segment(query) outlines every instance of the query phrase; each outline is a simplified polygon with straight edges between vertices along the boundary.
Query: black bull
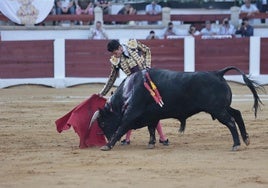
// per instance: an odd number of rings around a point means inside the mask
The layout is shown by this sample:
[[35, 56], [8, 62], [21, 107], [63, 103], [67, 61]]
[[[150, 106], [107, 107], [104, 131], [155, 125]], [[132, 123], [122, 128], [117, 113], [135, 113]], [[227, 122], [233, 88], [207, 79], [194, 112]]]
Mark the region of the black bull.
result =
[[256, 90], [262, 87], [255, 82], [249, 79], [242, 71], [235, 67], [228, 67], [218, 71], [204, 72], [179, 72], [157, 69], [149, 69], [149, 75], [157, 87], [162, 97], [164, 104], [162, 108], [156, 103], [148, 90], [144, 86], [144, 75], [141, 71], [134, 74], [128, 78], [120, 85], [107, 103], [104, 108], [99, 110], [97, 114], [92, 120], [94, 122], [96, 117], [100, 126], [108, 140], [107, 144], [100, 149], [105, 150], [110, 150], [115, 144], [128, 130], [141, 128], [147, 126], [150, 134], [149, 146], [154, 146], [155, 142], [155, 131], [158, 121], [162, 119], [171, 118], [178, 119], [181, 123], [180, 132], [184, 131], [186, 124], [186, 119], [191, 116], [200, 112], [205, 112], [211, 115], [213, 120], [217, 119], [221, 123], [227, 126], [231, 133], [234, 143], [232, 149], [237, 150], [240, 145], [240, 141], [236, 126], [238, 125], [243, 141], [247, 146], [250, 143], [243, 119], [240, 111], [231, 107], [232, 95], [231, 89], [223, 77], [225, 73], [231, 70], [235, 70], [241, 74], [245, 83], [252, 93], [254, 98], [254, 103], [255, 117], [261, 101]]

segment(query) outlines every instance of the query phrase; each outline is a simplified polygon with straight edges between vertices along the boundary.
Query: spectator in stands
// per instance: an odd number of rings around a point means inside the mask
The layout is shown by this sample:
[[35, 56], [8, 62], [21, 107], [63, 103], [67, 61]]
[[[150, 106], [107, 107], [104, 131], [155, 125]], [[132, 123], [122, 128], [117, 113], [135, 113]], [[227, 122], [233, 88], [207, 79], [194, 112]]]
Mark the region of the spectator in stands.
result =
[[202, 29], [201, 30], [201, 35], [204, 36], [210, 36], [218, 34], [217, 33], [217, 32], [212, 26], [210, 21], [208, 19], [205, 23], [205, 27]]
[[[84, 14], [89, 15], [93, 15], [94, 13], [94, 3], [91, 1], [87, 2], [82, 0], [75, 0], [76, 10], [76, 14], [79, 15]], [[78, 23], [81, 25], [83, 25], [83, 22], [81, 21]]]
[[[258, 0], [257, 2], [257, 6], [260, 11], [260, 12], [265, 13], [267, 13], [268, 11], [268, 0]], [[261, 23], [265, 23], [265, 19], [261, 19]]]
[[172, 36], [177, 36], [176, 32], [174, 28], [174, 26], [172, 22], [169, 22], [167, 28], [165, 28], [164, 32], [163, 37], [166, 39]]
[[86, 2], [82, 0], [75, 0], [76, 10], [76, 14], [79, 15], [84, 14], [93, 15], [94, 13], [94, 3], [93, 5], [92, 1]]
[[[153, 0], [150, 4], [146, 5], [145, 10], [146, 14], [149, 15], [160, 15], [162, 12], [162, 7], [158, 4], [157, 3], [155, 0]], [[148, 22], [148, 24], [157, 24], [157, 22]]]
[[161, 5], [157, 4], [158, 3], [154, 0], [150, 3], [151, 4], [146, 5], [145, 10], [147, 15], [160, 15], [162, 13], [162, 9]]
[[[251, 0], [244, 0], [244, 4], [242, 5], [240, 9], [240, 13], [247, 13], [247, 17], [249, 18], [253, 16], [257, 13], [259, 13], [259, 11], [255, 4], [253, 4], [252, 5]], [[253, 25], [253, 24], [258, 22], [256, 21], [260, 19], [249, 19], [249, 24]]]
[[249, 22], [248, 18], [243, 18], [243, 21], [240, 27], [237, 29], [236, 34], [239, 34], [243, 37], [248, 37], [253, 36], [254, 32], [254, 30], [253, 26], [250, 25]]
[[102, 28], [102, 24], [101, 21], [97, 21], [96, 24], [96, 26], [90, 30], [90, 34], [89, 39], [94, 39], [99, 40], [104, 39], [102, 40], [108, 39], [108, 35], [107, 35], [105, 30]]
[[[74, 0], [55, 0], [56, 2], [56, 13], [57, 15], [66, 14], [75, 14], [75, 7]], [[72, 22], [71, 22], [72, 24], [74, 23]]]
[[217, 34], [222, 35], [234, 35], [235, 33], [235, 29], [234, 25], [231, 24], [228, 18], [225, 18], [223, 21], [221, 27], [220, 25], [219, 33]]
[[123, 8], [119, 10], [118, 14], [123, 15], [134, 15], [138, 12], [136, 10], [131, 4], [127, 3], [128, 4], [125, 4]]
[[96, 2], [95, 0], [95, 5], [100, 7], [101, 8], [102, 8], [104, 16], [105, 15], [106, 15], [110, 13], [111, 2], [108, 0], [97, 0]]
[[158, 39], [160, 38], [154, 33], [156, 32], [152, 30], [148, 33], [150, 34], [146, 37], [147, 40]]
[[193, 36], [197, 36], [200, 35], [200, 30], [199, 32], [193, 24], [191, 24], [189, 28], [189, 35]]
[[[127, 3], [128, 4], [125, 4], [123, 8], [119, 10], [118, 14], [121, 15], [134, 15], [138, 12], [136, 10], [131, 4]], [[117, 24], [127, 24], [127, 22], [117, 22]]]
[[[49, 14], [52, 15], [56, 15], [56, 2], [55, 0], [52, 8]], [[55, 25], [56, 25], [56, 21], [53, 21], [52, 24]]]
[[56, 15], [56, 2], [55, 0], [52, 8], [49, 14], [52, 15]]
[[75, 9], [74, 0], [56, 0], [56, 14], [75, 14]]

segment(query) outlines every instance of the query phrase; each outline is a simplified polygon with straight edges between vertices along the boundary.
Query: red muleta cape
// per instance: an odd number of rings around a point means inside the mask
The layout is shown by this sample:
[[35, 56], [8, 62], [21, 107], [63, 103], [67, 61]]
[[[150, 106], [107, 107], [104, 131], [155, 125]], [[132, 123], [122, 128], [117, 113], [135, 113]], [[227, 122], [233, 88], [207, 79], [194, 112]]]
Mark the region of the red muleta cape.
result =
[[102, 131], [99, 127], [97, 121], [95, 121], [89, 130], [89, 124], [92, 117], [95, 111], [96, 111], [100, 108], [104, 107], [106, 100], [105, 98], [95, 94], [92, 95], [92, 96], [81, 103], [73, 109], [68, 113], [55, 121], [56, 127], [58, 132], [60, 133], [64, 130], [68, 130], [72, 126], [75, 131], [78, 135], [80, 139], [80, 142], [79, 147], [81, 148], [85, 148], [95, 146], [102, 146], [106, 144], [107, 143]]

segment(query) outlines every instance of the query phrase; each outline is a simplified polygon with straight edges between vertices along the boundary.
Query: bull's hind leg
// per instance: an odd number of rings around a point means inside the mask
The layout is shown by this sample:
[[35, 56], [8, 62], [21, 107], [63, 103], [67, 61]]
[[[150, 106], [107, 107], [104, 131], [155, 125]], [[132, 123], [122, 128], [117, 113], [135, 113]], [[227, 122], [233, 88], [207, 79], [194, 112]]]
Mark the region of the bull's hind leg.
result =
[[232, 135], [233, 141], [234, 143], [232, 149], [234, 151], [238, 150], [238, 149], [240, 145], [240, 141], [236, 126], [234, 119], [228, 112], [224, 110], [224, 111], [221, 112], [217, 114], [214, 114], [214, 117], [218, 119], [218, 121], [227, 126], [230, 131]]
[[230, 106], [230, 109], [228, 109], [229, 113], [234, 117], [235, 121], [236, 122], [238, 126], [242, 137], [245, 144], [248, 145], [250, 144], [250, 141], [248, 133], [247, 134], [246, 129], [243, 118], [242, 119], [242, 115], [240, 111], [232, 108]]

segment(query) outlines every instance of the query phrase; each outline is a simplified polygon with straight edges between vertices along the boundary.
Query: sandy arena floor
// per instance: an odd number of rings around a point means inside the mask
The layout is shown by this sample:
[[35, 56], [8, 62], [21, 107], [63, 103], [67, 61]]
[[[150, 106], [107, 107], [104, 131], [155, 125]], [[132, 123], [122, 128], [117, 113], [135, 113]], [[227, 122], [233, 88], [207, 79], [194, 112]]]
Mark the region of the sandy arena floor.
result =
[[48, 88], [40, 86], [19, 86], [7, 89], [0, 89], [0, 188], [41, 188], [45, 187], [56, 188], [62, 187], [67, 188], [105, 188], [109, 187], [118, 188], [146, 187], [163, 188], [225, 188], [229, 187], [236, 188], [268, 188], [268, 95], [260, 92], [264, 105], [255, 120], [252, 108], [253, 102], [251, 93], [247, 87], [234, 83], [230, 83], [234, 97], [232, 106], [241, 110], [252, 143], [247, 148], [243, 142], [238, 152], [231, 152], [232, 140], [231, 135], [225, 126], [221, 125], [218, 121], [212, 121], [209, 115], [201, 113], [188, 119], [185, 134], [178, 134], [179, 123], [172, 119], [162, 121], [164, 131], [171, 142], [169, 147], [157, 144], [155, 149], [151, 150], [145, 149], [149, 138], [146, 128], [134, 131], [132, 135], [132, 141], [130, 146], [121, 146], [117, 144], [112, 150], [107, 152], [101, 151], [97, 148], [79, 149], [79, 139], [72, 129], [59, 134], [56, 130], [54, 121], [66, 113], [93, 93], [97, 93], [103, 85], [84, 85], [71, 88], [61, 89]]

